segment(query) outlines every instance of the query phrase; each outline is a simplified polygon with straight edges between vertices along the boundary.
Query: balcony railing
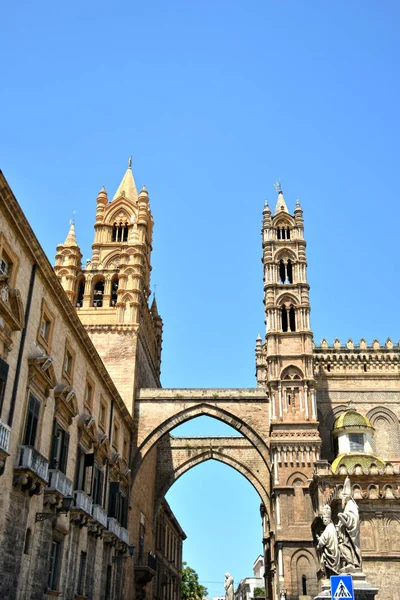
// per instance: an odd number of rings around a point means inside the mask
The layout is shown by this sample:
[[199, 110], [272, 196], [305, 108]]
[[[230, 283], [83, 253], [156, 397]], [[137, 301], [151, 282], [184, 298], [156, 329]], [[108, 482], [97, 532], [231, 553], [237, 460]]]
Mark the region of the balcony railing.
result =
[[110, 518], [109, 516], [108, 521], [108, 531], [113, 534], [117, 537], [120, 538], [120, 529], [121, 529], [120, 525], [116, 519], [114, 518]]
[[0, 450], [2, 450], [8, 454], [9, 442], [10, 438], [11, 428], [7, 425], [4, 423], [0, 421]]
[[100, 505], [93, 505], [92, 515], [93, 515], [94, 520], [95, 520], [99, 523], [106, 528], [107, 528], [108, 524], [107, 511], [103, 509]]
[[71, 496], [73, 489], [73, 485], [72, 481], [68, 479], [64, 473], [57, 469], [49, 469], [49, 481], [47, 487], [48, 489], [56, 491], [60, 493], [64, 496]]
[[48, 460], [37, 451], [37, 450], [30, 446], [20, 446], [20, 450], [19, 461], [16, 467], [27, 469], [31, 471], [43, 480], [47, 482], [48, 480], [48, 470], [49, 464]]
[[82, 510], [83, 511], [90, 515], [92, 514], [92, 507], [93, 503], [92, 498], [87, 495], [83, 491], [79, 490], [74, 492], [75, 504], [74, 509]]
[[129, 543], [129, 535], [127, 529], [121, 526], [120, 529], [120, 533], [119, 537], [121, 541], [128, 545]]

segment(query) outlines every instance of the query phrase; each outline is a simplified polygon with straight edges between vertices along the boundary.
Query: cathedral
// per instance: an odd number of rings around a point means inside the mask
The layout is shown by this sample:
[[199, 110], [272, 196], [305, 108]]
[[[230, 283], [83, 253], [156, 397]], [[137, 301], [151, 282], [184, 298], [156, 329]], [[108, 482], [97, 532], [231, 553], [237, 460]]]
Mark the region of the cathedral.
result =
[[[264, 551], [266, 600], [313, 600], [321, 590], [321, 563], [317, 545], [324, 509], [337, 516], [347, 476], [351, 480], [351, 495], [360, 511], [362, 570], [379, 592], [379, 600], [400, 600], [400, 347], [392, 342], [340, 341], [315, 343], [311, 326], [303, 211], [298, 201], [290, 211], [279, 185], [275, 207], [263, 207], [262, 246], [265, 334], [257, 338], [255, 350], [256, 380], [255, 388], [215, 389], [162, 388], [161, 381], [162, 320], [154, 296], [151, 302], [151, 265], [153, 218], [147, 188], [137, 189], [130, 163], [112, 198], [103, 187], [93, 203], [94, 233], [91, 259], [84, 264], [73, 224], [56, 250], [55, 265], [50, 264], [3, 174], [0, 178], [0, 532], [0, 597], [9, 600], [62, 598], [66, 600], [180, 600], [183, 531], [164, 496], [181, 475], [205, 461], [215, 459], [237, 470], [254, 486], [260, 497], [260, 528]], [[178, 438], [170, 434], [177, 425], [202, 415], [218, 418], [241, 433], [242, 437]]]

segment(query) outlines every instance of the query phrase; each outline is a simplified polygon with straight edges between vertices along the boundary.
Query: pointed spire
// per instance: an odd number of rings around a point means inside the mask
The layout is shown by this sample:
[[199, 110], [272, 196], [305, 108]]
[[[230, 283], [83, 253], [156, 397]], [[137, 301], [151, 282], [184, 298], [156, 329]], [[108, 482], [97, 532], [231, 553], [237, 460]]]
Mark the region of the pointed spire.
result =
[[152, 304], [150, 309], [153, 316], [154, 317], [159, 316], [157, 304], [155, 295], [154, 293]]
[[74, 222], [72, 219], [70, 222], [70, 226], [69, 231], [64, 243], [64, 246], [74, 246], [78, 247], [77, 241], [76, 238]]
[[282, 190], [280, 189], [278, 193], [278, 197], [276, 205], [274, 214], [275, 216], [280, 213], [284, 212], [288, 213], [288, 211]]
[[132, 201], [137, 201], [138, 195], [135, 183], [133, 176], [131, 167], [132, 161], [132, 157], [129, 157], [128, 167], [122, 180], [112, 200], [118, 199], [121, 195], [125, 195], [126, 198]]

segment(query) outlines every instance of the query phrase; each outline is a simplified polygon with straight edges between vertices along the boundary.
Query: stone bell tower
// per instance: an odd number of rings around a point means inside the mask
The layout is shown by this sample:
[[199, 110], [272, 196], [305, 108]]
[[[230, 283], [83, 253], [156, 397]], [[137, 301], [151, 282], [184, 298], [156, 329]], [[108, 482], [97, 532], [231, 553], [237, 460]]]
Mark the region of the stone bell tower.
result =
[[[274, 516], [273, 547], [271, 554], [274, 565], [274, 586], [276, 591], [285, 590], [290, 598], [292, 593], [307, 596], [318, 591], [313, 560], [312, 540], [310, 526], [313, 519], [313, 512], [309, 489], [309, 480], [312, 476], [315, 462], [319, 457], [321, 441], [318, 432], [315, 385], [313, 370], [313, 336], [310, 326], [309, 288], [306, 272], [306, 243], [304, 239], [303, 212], [298, 201], [293, 214], [289, 213], [280, 185], [276, 184], [278, 196], [274, 214], [266, 203], [263, 213], [262, 242], [263, 250], [265, 322], [266, 326], [265, 341], [258, 337], [256, 349], [257, 385], [268, 388], [270, 400], [270, 441], [272, 465], [272, 512]], [[301, 548], [307, 548], [299, 581], [293, 581], [293, 556]]]
[[[151, 212], [148, 192], [144, 186], [138, 195], [129, 159], [128, 168], [113, 198], [109, 201], [106, 190], [102, 188], [97, 197], [94, 243], [92, 247], [92, 257], [82, 269], [80, 264], [81, 255], [74, 233], [69, 232], [65, 243], [57, 247], [55, 271], [89, 334], [129, 410], [133, 414], [135, 391], [138, 387], [160, 387], [160, 378], [162, 323], [155, 300], [149, 308], [153, 218]], [[74, 259], [74, 266], [68, 264], [72, 259], [65, 260], [66, 253]]]

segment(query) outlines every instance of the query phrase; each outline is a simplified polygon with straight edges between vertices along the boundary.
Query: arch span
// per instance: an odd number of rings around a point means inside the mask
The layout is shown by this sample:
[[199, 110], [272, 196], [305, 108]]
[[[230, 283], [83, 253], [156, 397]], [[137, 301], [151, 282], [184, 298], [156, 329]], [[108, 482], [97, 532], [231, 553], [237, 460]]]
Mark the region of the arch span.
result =
[[240, 438], [227, 437], [177, 438], [167, 435], [160, 442], [158, 447], [157, 470], [157, 481], [155, 507], [156, 511], [160, 503], [172, 485], [184, 474], [196, 466], [210, 460], [215, 460], [233, 468], [244, 476], [255, 489], [267, 510], [269, 506], [269, 471], [262, 458], [247, 440]]
[[[268, 465], [269, 457], [268, 447], [264, 440], [268, 438], [268, 407], [265, 405], [265, 412], [260, 410], [261, 406], [257, 406], [255, 411], [253, 404], [228, 402], [189, 402], [182, 398], [178, 398], [176, 393], [174, 401], [167, 403], [149, 402], [144, 404], [140, 402], [139, 429], [143, 437], [138, 440], [138, 449], [133, 464], [132, 474], [136, 473], [147, 454], [162, 437], [180, 424], [199, 416], [209, 416], [228, 424], [243, 435], [257, 451]], [[253, 422], [255, 414], [258, 418], [257, 423]], [[263, 399], [266, 403], [265, 393]]]

